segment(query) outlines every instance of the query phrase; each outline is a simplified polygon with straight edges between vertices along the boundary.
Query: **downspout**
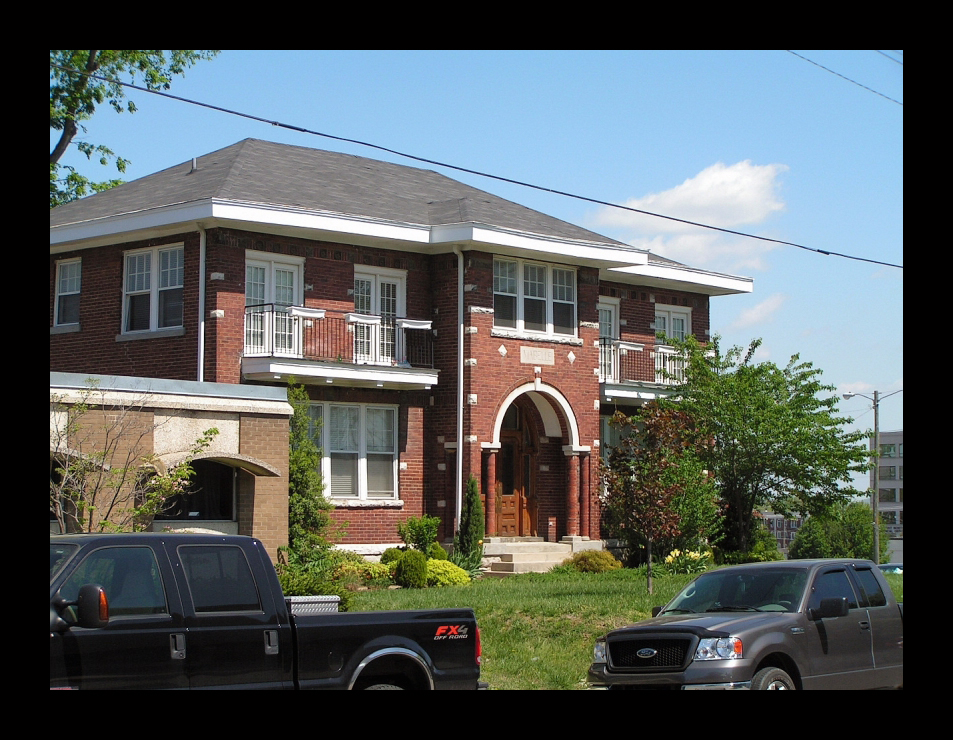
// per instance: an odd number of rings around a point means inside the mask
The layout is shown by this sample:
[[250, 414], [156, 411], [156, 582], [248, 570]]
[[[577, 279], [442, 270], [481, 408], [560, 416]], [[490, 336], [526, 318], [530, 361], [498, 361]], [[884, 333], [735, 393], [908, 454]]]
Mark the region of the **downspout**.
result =
[[198, 229], [200, 237], [199, 293], [198, 338], [197, 352], [198, 356], [197, 379], [199, 383], [204, 381], [205, 337], [205, 317], [206, 283], [205, 275], [206, 271], [206, 232], [200, 223]]
[[463, 439], [464, 387], [464, 261], [463, 255], [458, 245], [453, 245], [453, 252], [457, 255], [458, 269], [458, 286], [457, 367], [457, 423], [456, 436], [457, 446], [456, 463], [455, 502], [456, 528], [459, 528], [462, 513], [463, 487], [462, 481], [464, 448]]

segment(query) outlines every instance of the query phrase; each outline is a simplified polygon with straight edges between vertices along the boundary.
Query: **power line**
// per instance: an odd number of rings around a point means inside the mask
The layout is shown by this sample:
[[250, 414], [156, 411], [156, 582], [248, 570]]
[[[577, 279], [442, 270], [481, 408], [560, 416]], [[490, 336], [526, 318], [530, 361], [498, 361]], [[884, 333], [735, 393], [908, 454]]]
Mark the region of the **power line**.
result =
[[869, 87], [847, 77], [818, 63], [791, 50], [786, 50], [791, 54], [847, 81], [899, 105], [903, 107], [903, 103], [892, 98]]
[[895, 268], [904, 269], [901, 265], [806, 246], [792, 242], [760, 236], [665, 215], [533, 184], [409, 154], [377, 144], [316, 131], [194, 100], [164, 92], [58, 65], [50, 64], [53, 68], [90, 77], [108, 83], [115, 84], [197, 106], [265, 123], [289, 130], [367, 147], [416, 161], [470, 174], [600, 205], [743, 237], [793, 247], [827, 256], [832, 256]]

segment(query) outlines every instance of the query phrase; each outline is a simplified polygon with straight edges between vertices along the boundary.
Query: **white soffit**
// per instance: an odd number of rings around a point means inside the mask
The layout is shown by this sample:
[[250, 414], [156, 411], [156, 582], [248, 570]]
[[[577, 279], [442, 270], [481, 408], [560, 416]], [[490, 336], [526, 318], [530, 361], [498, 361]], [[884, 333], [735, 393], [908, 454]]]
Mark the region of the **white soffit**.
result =
[[673, 265], [657, 263], [609, 269], [604, 276], [607, 281], [618, 280], [622, 282], [629, 282], [626, 277], [637, 278], [637, 283], [641, 285], [672, 289], [678, 289], [711, 295], [724, 295], [750, 293], [753, 291], [753, 279], [701, 270], [680, 265]]

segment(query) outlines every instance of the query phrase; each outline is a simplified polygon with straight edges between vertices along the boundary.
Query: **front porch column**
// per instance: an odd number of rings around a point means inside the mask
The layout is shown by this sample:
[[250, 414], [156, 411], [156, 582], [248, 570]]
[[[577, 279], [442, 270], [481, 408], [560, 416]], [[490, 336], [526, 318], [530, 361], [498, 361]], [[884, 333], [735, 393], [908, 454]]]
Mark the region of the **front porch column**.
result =
[[580, 456], [574, 452], [568, 454], [568, 478], [566, 508], [567, 515], [566, 534], [570, 536], [579, 536], [579, 520], [580, 516], [579, 497], [580, 475]]
[[496, 510], [495, 506], [496, 500], [496, 466], [497, 454], [501, 445], [484, 444], [484, 450], [487, 454], [486, 467], [486, 476], [482, 486], [485, 504], [486, 527], [485, 532], [487, 536], [495, 536], [497, 532]]
[[581, 487], [580, 496], [581, 502], [580, 533], [584, 536], [591, 536], [590, 529], [590, 511], [591, 507], [590, 494], [591, 456], [586, 454], [580, 456], [581, 480]]

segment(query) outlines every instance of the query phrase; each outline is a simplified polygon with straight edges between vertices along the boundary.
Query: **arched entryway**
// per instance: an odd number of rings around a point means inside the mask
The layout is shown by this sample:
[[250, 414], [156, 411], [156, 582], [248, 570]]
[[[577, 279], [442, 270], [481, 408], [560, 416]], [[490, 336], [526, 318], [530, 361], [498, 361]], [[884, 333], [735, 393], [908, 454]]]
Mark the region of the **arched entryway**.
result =
[[590, 448], [581, 445], [576, 417], [566, 398], [555, 388], [536, 382], [516, 388], [502, 402], [495, 417], [492, 441], [483, 445], [485, 465], [482, 490], [488, 493], [485, 503], [488, 535], [504, 537], [540, 537], [551, 541], [567, 535], [579, 535], [581, 524], [588, 530], [588, 522], [580, 522], [580, 511], [588, 511], [588, 467], [583, 465]]

